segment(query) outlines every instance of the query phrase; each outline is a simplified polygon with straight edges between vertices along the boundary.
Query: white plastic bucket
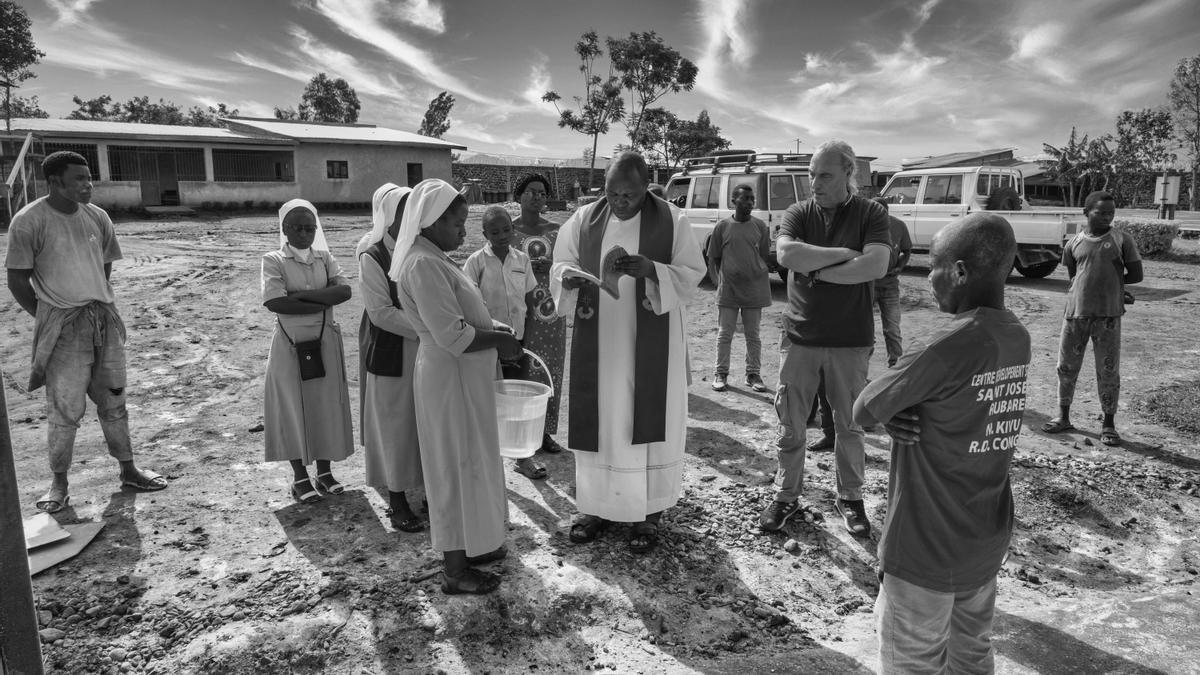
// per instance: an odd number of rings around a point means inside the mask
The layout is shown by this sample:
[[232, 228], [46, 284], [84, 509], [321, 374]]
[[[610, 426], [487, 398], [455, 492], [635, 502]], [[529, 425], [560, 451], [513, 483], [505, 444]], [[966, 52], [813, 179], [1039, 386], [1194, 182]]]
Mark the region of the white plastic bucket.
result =
[[[530, 458], [542, 444], [548, 402], [553, 392], [553, 387], [542, 383], [523, 380], [503, 379], [494, 382], [500, 452], [501, 456], [511, 458]], [[549, 371], [538, 355], [525, 351], [540, 364], [549, 377]]]

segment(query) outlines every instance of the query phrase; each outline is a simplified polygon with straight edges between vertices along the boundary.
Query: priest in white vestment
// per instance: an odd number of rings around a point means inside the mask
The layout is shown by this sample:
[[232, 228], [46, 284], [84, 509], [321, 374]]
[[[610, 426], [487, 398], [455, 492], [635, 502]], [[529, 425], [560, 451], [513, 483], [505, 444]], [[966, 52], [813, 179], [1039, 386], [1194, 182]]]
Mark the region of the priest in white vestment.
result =
[[[569, 535], [575, 543], [591, 542], [610, 521], [632, 522], [630, 549], [643, 554], [656, 546], [660, 513], [677, 502], [681, 487], [688, 407], [687, 306], [706, 270], [701, 251], [686, 217], [647, 191], [648, 169], [640, 154], [629, 152], [622, 154], [607, 171], [604, 198], [580, 209], [561, 227], [554, 251], [551, 288], [560, 315], [574, 315], [570, 373], [568, 445], [576, 459], [576, 501], [580, 514]], [[596, 285], [571, 274], [578, 268], [604, 279], [603, 260], [610, 260], [611, 272], [617, 274], [618, 299]], [[608, 253], [617, 246], [625, 250], [615, 258]]]

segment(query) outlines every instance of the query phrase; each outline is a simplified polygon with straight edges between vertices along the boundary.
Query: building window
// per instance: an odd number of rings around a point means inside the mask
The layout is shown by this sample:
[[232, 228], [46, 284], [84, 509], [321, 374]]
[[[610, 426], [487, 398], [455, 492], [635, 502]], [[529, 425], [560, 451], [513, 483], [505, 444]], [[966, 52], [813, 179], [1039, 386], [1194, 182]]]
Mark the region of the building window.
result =
[[93, 180], [99, 180], [99, 164], [97, 148], [97, 144], [86, 144], [58, 143], [46, 142], [44, 145], [44, 151], [45, 155], [49, 155], [55, 152], [62, 151], [69, 151], [77, 153], [84, 157], [88, 164], [92, 175]]
[[110, 178], [114, 181], [126, 181], [159, 180], [164, 172], [174, 168], [175, 180], [186, 181], [206, 181], [203, 149], [153, 146], [114, 146], [109, 147]]
[[348, 161], [344, 160], [327, 160], [327, 179], [349, 179], [348, 165]]
[[214, 181], [221, 182], [291, 182], [295, 180], [293, 152], [287, 151], [213, 149], [213, 163]]
[[407, 183], [409, 187], [414, 187], [415, 185], [423, 180], [423, 168], [421, 163], [407, 163]]

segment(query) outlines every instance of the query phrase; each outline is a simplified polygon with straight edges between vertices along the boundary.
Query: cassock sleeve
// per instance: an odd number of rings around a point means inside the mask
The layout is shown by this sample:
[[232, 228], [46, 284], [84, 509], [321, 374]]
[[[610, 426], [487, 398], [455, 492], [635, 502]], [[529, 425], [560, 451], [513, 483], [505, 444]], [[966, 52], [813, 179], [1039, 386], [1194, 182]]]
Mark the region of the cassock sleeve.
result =
[[646, 293], [656, 314], [664, 314], [685, 306], [692, 298], [701, 280], [705, 276], [706, 268], [700, 248], [693, 233], [687, 216], [680, 212], [675, 215], [675, 228], [671, 264], [654, 262], [658, 278], [657, 283], [650, 281], [646, 284]]
[[563, 272], [569, 266], [582, 268], [579, 258], [578, 242], [580, 225], [583, 221], [583, 212], [590, 209], [578, 209], [560, 229], [555, 244], [553, 254], [553, 264], [549, 276], [550, 290], [558, 316], [567, 316], [574, 312], [578, 295], [577, 290], [565, 289], [562, 284]]
[[457, 356], [461, 355], [475, 338], [476, 330], [466, 320], [451, 280], [446, 273], [445, 263], [431, 258], [422, 257], [402, 272], [401, 283], [408, 289], [420, 320], [430, 333], [435, 344]]
[[364, 308], [372, 324], [386, 331], [414, 340], [418, 339], [417, 333], [403, 310], [393, 305], [389, 289], [389, 281], [385, 273], [374, 258], [365, 254], [360, 257], [360, 276]]

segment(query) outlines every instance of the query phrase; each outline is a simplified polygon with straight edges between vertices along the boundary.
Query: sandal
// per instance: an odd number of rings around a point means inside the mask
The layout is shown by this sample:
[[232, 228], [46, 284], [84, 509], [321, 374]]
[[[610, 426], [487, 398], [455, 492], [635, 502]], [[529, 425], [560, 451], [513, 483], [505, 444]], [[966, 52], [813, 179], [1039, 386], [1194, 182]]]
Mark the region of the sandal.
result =
[[529, 459], [525, 460], [518, 460], [515, 466], [515, 471], [520, 474], [534, 480], [546, 479], [548, 473], [545, 467]]
[[507, 557], [507, 547], [503, 545], [496, 550], [476, 556], [468, 556], [467, 561], [468, 565], [475, 566], [484, 565], [493, 562], [501, 560]]
[[1107, 446], [1119, 446], [1122, 440], [1115, 427], [1103, 427], [1100, 437], [1102, 443]]
[[415, 515], [405, 519], [399, 519], [397, 515], [390, 509], [386, 512], [393, 528], [404, 532], [413, 533], [420, 532], [424, 530], [426, 526], [424, 521], [419, 517]]
[[321, 500], [321, 496], [307, 477], [306, 479], [298, 480], [293, 483], [291, 487], [291, 493], [294, 499], [299, 502], [305, 504], [311, 504]]
[[1050, 434], [1056, 434], [1075, 430], [1075, 427], [1068, 421], [1061, 419], [1053, 419], [1042, 425], [1041, 430], [1042, 432]]
[[645, 554], [650, 552], [657, 546], [659, 534], [658, 524], [652, 522], [644, 521], [632, 525], [629, 541], [629, 545], [631, 552], [639, 554]]
[[137, 473], [131, 478], [122, 475], [121, 481], [121, 485], [131, 487], [138, 490], [149, 492], [163, 490], [168, 486], [168, 482], [165, 477], [151, 470], [137, 470]]
[[541, 451], [550, 454], [561, 454], [565, 449], [548, 434], [544, 434], [543, 443], [541, 447]]
[[344, 486], [337, 481], [330, 472], [321, 473], [316, 476], [316, 483], [317, 487], [332, 495], [341, 495], [344, 491]]
[[593, 542], [600, 532], [607, 527], [608, 521], [597, 516], [587, 515], [582, 515], [576, 522], [572, 524], [569, 534], [569, 540], [574, 543], [580, 544]]
[[499, 575], [482, 571], [469, 567], [457, 576], [451, 576], [443, 572], [441, 589], [446, 595], [463, 594], [485, 594], [490, 593], [498, 589], [501, 581]]
[[62, 490], [52, 486], [39, 500], [35, 502], [35, 507], [42, 512], [50, 514], [57, 513], [70, 504], [70, 497], [65, 490]]

